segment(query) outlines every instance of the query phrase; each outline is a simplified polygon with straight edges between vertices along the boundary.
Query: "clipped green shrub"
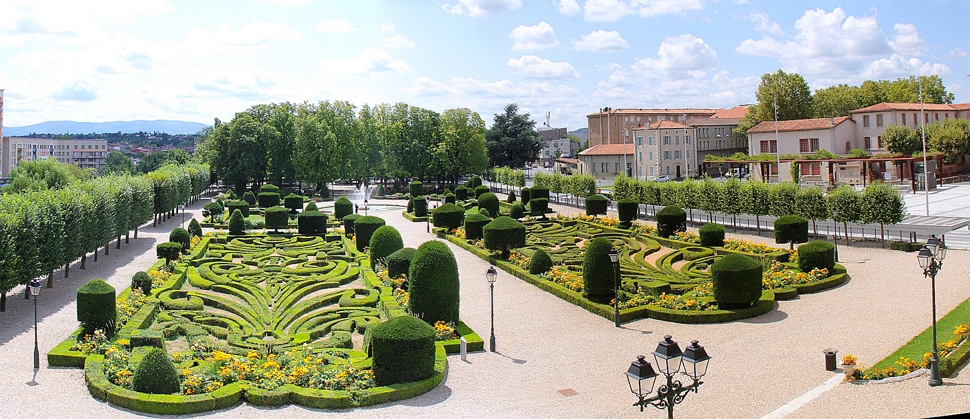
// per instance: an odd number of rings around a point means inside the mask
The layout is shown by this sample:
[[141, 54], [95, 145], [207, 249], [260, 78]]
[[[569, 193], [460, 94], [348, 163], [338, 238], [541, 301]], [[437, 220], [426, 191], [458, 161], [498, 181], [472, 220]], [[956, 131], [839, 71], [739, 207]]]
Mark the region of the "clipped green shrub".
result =
[[237, 209], [231, 213], [230, 219], [228, 224], [229, 234], [241, 234], [245, 233], [245, 218], [241, 210]]
[[334, 202], [334, 219], [340, 220], [354, 212], [353, 203], [343, 195]]
[[531, 198], [531, 189], [529, 188], [523, 188], [520, 192], [520, 199], [523, 205], [527, 205], [529, 202]]
[[299, 234], [313, 235], [322, 234], [326, 234], [327, 222], [328, 218], [326, 214], [322, 212], [314, 210], [315, 211], [305, 211], [297, 216], [298, 228]]
[[152, 394], [172, 394], [177, 393], [181, 390], [179, 375], [172, 360], [164, 349], [152, 347], [147, 353], [139, 364], [134, 373], [132, 380], [132, 389], [138, 392]]
[[480, 200], [480, 196], [486, 193], [490, 193], [490, 188], [486, 185], [479, 185], [474, 188], [475, 198]]
[[238, 196], [230, 187], [225, 194], [222, 195], [228, 199], [233, 200], [238, 198]]
[[489, 212], [487, 208], [478, 208], [480, 214], [485, 216], [491, 218], [490, 212]]
[[677, 206], [667, 206], [656, 213], [658, 235], [663, 238], [667, 238], [679, 231], [686, 231], [686, 223], [687, 215], [684, 210]]
[[200, 223], [194, 218], [192, 218], [189, 223], [188, 227], [188, 231], [192, 237], [200, 237], [204, 234]]
[[479, 208], [483, 208], [488, 210], [490, 217], [494, 218], [498, 216], [499, 212], [499, 201], [497, 197], [494, 193], [489, 192], [485, 192], [478, 197], [478, 204]]
[[267, 183], [260, 186], [259, 191], [259, 193], [275, 193], [279, 194], [281, 189], [277, 186], [272, 184]]
[[289, 212], [286, 208], [279, 206], [274, 206], [266, 209], [264, 213], [265, 223], [267, 228], [271, 228], [278, 232], [278, 229], [282, 228], [284, 229], [288, 228]]
[[386, 264], [385, 259], [390, 255], [403, 248], [403, 240], [398, 230], [392, 226], [386, 225], [382, 225], [376, 229], [370, 237], [369, 245], [370, 258], [372, 262]]
[[455, 204], [456, 202], [456, 195], [450, 192], [445, 194], [444, 198], [444, 202], [446, 203], [450, 203]]
[[798, 247], [798, 261], [799, 269], [803, 272], [809, 272], [814, 269], [827, 269], [830, 274], [833, 273], [835, 265], [834, 249], [834, 244], [824, 241], [813, 241]]
[[472, 176], [467, 182], [465, 186], [470, 189], [474, 189], [482, 185], [482, 181], [480, 177], [478, 176]]
[[256, 203], [256, 199], [255, 194], [251, 191], [245, 191], [243, 195], [242, 200], [246, 202], [250, 205], [255, 205]]
[[464, 186], [458, 186], [455, 190], [455, 195], [457, 200], [460, 201], [464, 201], [468, 199], [468, 188]]
[[135, 273], [132, 279], [132, 283], [131, 287], [134, 289], [140, 289], [144, 295], [149, 296], [152, 288], [152, 281], [148, 274], [144, 271], [140, 271]]
[[78, 288], [76, 293], [77, 311], [77, 319], [81, 324], [85, 334], [91, 334], [96, 330], [100, 329], [110, 336], [114, 334], [115, 321], [117, 316], [116, 301], [116, 293], [113, 287], [101, 279], [93, 279]]
[[378, 228], [385, 225], [387, 223], [382, 218], [368, 215], [360, 217], [353, 222], [354, 226], [355, 238], [357, 250], [362, 252], [370, 243], [371, 237]]
[[411, 213], [413, 213], [413, 199], [409, 198], [407, 203], [406, 212]]
[[536, 186], [531, 188], [530, 195], [531, 195], [530, 199], [542, 198], [549, 199], [550, 195], [549, 188]]
[[548, 253], [541, 249], [537, 249], [530, 258], [529, 269], [530, 274], [541, 274], [546, 272], [553, 267], [553, 262]]
[[241, 201], [237, 200], [235, 201], [228, 201], [227, 205], [230, 215], [237, 210], [241, 211], [244, 218], [250, 216], [250, 205], [245, 201]]
[[638, 218], [639, 206], [638, 201], [630, 199], [622, 199], [617, 202], [617, 207], [618, 219], [623, 226], [628, 227], [632, 225], [632, 222]]
[[700, 242], [701, 246], [710, 247], [719, 247], [723, 246], [725, 234], [725, 230], [724, 226], [716, 223], [707, 223], [699, 229], [698, 233], [699, 233]]
[[741, 308], [750, 306], [758, 301], [762, 293], [762, 264], [753, 258], [736, 254], [729, 254], [722, 257], [712, 265], [709, 270], [712, 278], [714, 297], [721, 309]]
[[516, 201], [516, 196], [514, 191], [510, 191], [507, 197], [507, 201], [508, 203], [512, 203]]
[[414, 214], [417, 217], [424, 217], [428, 215], [428, 202], [424, 196], [420, 196], [412, 199]]
[[179, 259], [182, 248], [182, 244], [177, 242], [164, 242], [156, 245], [156, 254], [158, 258], [165, 259], [167, 264], [170, 264], [174, 261]]
[[358, 214], [351, 214], [343, 217], [343, 222], [344, 226], [345, 234], [355, 234], [355, 223], [357, 219], [362, 217]]
[[419, 246], [411, 261], [408, 276], [408, 290], [410, 294], [409, 306], [412, 313], [421, 314], [424, 321], [431, 324], [441, 321], [457, 323], [459, 318], [459, 277], [456, 259], [452, 251], [443, 241], [428, 241]]
[[466, 239], [473, 240], [478, 240], [483, 238], [483, 227], [492, 221], [491, 217], [478, 213], [474, 213], [465, 217], [465, 221], [464, 223], [466, 235]]
[[218, 215], [222, 215], [224, 211], [224, 207], [219, 201], [213, 201], [208, 203], [203, 206], [203, 217], [212, 217]]
[[258, 201], [259, 207], [263, 208], [267, 208], [276, 206], [280, 204], [280, 194], [271, 192], [260, 192], [258, 196]]
[[598, 237], [589, 241], [588, 245], [584, 249], [584, 256], [582, 264], [584, 287], [583, 296], [591, 301], [599, 303], [607, 303], [614, 298], [615, 291], [614, 286], [614, 268], [609, 256], [609, 252], [613, 247], [609, 239]]
[[699, 259], [703, 257], [711, 256], [715, 254], [713, 250], [709, 248], [703, 247], [699, 247], [691, 246], [683, 249], [683, 259], [686, 261], [691, 261]]
[[423, 186], [422, 182], [418, 181], [412, 181], [409, 185], [409, 193], [411, 198], [415, 198], [419, 196], [424, 195]]
[[421, 320], [411, 316], [401, 316], [380, 324], [370, 329], [371, 333], [370, 347], [372, 352], [374, 377], [377, 385], [387, 385], [424, 380], [434, 374], [435, 349], [435, 329]]
[[386, 264], [389, 276], [392, 278], [402, 274], [408, 274], [410, 269], [410, 264], [417, 249], [405, 247], [395, 251], [386, 257]]
[[453, 203], [446, 203], [433, 210], [433, 226], [441, 228], [445, 228], [449, 231], [456, 229], [461, 226], [464, 219], [465, 208]]
[[509, 217], [517, 220], [523, 218], [525, 215], [525, 208], [521, 202], [516, 202], [510, 207], [509, 212]]
[[290, 213], [296, 214], [303, 206], [304, 197], [303, 196], [291, 193], [284, 198], [284, 207], [290, 210]]
[[319, 211], [318, 207], [317, 207], [316, 203], [311, 201], [306, 206], [304, 210], [304, 212], [313, 211]]
[[777, 218], [774, 223], [775, 242], [780, 244], [785, 243], [790, 244], [790, 248], [794, 249], [794, 243], [804, 243], [808, 241], [808, 220], [802, 217], [794, 215], [788, 215]]
[[320, 188], [320, 197], [324, 199], [332, 198], [331, 192], [328, 186], [323, 184]]
[[171, 231], [169, 235], [169, 242], [175, 242], [180, 244], [182, 250], [189, 250], [191, 245], [191, 236], [187, 230], [181, 227], [177, 227]]
[[533, 197], [529, 202], [529, 206], [532, 214], [541, 215], [545, 213], [548, 209], [548, 198], [537, 198]]
[[601, 215], [605, 215], [607, 212], [608, 204], [609, 202], [606, 197], [598, 194], [594, 194], [589, 196], [585, 198], [585, 202], [586, 208], [585, 207], [586, 214], [590, 216]]
[[526, 229], [524, 224], [506, 216], [499, 216], [487, 224], [483, 228], [483, 236], [486, 249], [502, 252], [504, 258], [507, 258], [509, 253], [513, 248], [525, 247]]

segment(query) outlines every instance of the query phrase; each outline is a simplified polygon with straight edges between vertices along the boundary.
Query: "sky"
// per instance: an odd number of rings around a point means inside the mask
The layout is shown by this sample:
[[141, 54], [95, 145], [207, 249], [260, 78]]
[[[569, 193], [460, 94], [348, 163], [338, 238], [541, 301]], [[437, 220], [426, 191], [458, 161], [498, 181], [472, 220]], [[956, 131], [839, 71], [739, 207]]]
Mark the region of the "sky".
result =
[[357, 105], [402, 102], [437, 111], [466, 107], [478, 112], [490, 126], [496, 112], [513, 101], [541, 125], [549, 112], [552, 127], [586, 128], [586, 115], [603, 108], [728, 107], [752, 102], [761, 75], [780, 69], [801, 74], [813, 90], [837, 84], [937, 74], [959, 102], [970, 102], [970, 0], [881, 1], [675, 0], [137, 0], [46, 1], [40, 0], [5, 0], [0, 3], [0, 88], [5, 89], [4, 126], [22, 126], [55, 119], [91, 122], [166, 119], [212, 123], [215, 117], [225, 121], [252, 105], [264, 103], [345, 100]]

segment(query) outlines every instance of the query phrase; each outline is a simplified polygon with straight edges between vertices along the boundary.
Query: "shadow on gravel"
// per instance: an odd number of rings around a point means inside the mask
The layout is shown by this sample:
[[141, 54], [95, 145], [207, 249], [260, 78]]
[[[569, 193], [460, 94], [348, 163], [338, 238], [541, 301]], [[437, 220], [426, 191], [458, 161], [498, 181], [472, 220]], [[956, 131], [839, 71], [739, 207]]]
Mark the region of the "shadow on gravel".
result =
[[645, 335], [650, 334], [654, 333], [653, 332], [652, 330], [642, 330], [634, 328], [629, 327], [621, 324], [620, 328], [623, 329], [638, 332]]
[[788, 317], [787, 313], [779, 310], [779, 303], [775, 301], [775, 306], [772, 311], [763, 315], [753, 318], [741, 320], [739, 321], [744, 323], [759, 324], [772, 323], [784, 320]]
[[496, 351], [494, 353], [510, 360], [515, 364], [523, 364], [527, 363], [527, 360], [513, 358], [500, 352]]

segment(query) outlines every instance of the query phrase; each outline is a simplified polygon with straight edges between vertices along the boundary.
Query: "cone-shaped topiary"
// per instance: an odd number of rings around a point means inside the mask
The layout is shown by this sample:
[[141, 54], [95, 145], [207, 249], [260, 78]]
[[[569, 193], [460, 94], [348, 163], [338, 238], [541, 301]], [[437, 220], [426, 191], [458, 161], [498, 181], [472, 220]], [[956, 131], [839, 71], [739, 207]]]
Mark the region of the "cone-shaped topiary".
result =
[[521, 202], [516, 202], [510, 207], [509, 212], [509, 217], [517, 220], [523, 218], [525, 215], [525, 208]]
[[441, 241], [428, 241], [419, 246], [410, 263], [408, 278], [408, 287], [410, 295], [410, 311], [422, 315], [422, 319], [429, 324], [433, 324], [438, 321], [457, 323], [459, 314], [459, 277], [456, 259], [450, 248]]
[[444, 202], [446, 203], [450, 203], [455, 204], [456, 202], [456, 198], [455, 194], [449, 192], [445, 194], [444, 198]]
[[353, 213], [353, 203], [347, 198], [342, 196], [334, 202], [334, 218], [341, 221], [344, 217]]
[[530, 188], [523, 188], [520, 193], [520, 199], [523, 205], [527, 205], [529, 202], [531, 198], [531, 192]]
[[543, 215], [548, 209], [548, 198], [543, 198], [533, 197], [529, 202], [529, 206], [532, 214], [539, 215]]
[[478, 176], [472, 176], [467, 182], [465, 186], [470, 189], [474, 189], [479, 186], [482, 185], [482, 181], [480, 177]]
[[152, 288], [152, 280], [148, 274], [143, 271], [136, 272], [132, 279], [132, 289], [140, 289], [144, 295], [149, 296]]
[[409, 193], [411, 198], [415, 198], [419, 196], [424, 195], [423, 186], [422, 182], [418, 181], [412, 181], [409, 185]]
[[407, 203], [406, 212], [411, 213], [413, 213], [414, 212], [413, 207], [413, 199], [409, 198]]
[[479, 214], [483, 215], [487, 217], [491, 218], [490, 214], [487, 208], [478, 208], [479, 210]]
[[367, 215], [359, 218], [354, 221], [354, 227], [356, 246], [358, 251], [362, 252], [370, 243], [371, 237], [378, 228], [385, 225], [387, 223], [382, 218]]
[[492, 221], [490, 217], [477, 213], [466, 215], [464, 224], [466, 233], [466, 239], [473, 240], [478, 240], [483, 238], [483, 227]]
[[298, 228], [299, 234], [313, 235], [320, 234], [326, 234], [327, 222], [328, 217], [325, 213], [315, 210], [311, 211], [305, 211], [297, 216]]
[[727, 254], [710, 266], [714, 297], [721, 309], [747, 307], [758, 301], [762, 294], [762, 267], [761, 263], [749, 257], [736, 254]]
[[412, 199], [413, 205], [414, 215], [417, 217], [426, 217], [428, 214], [428, 202], [424, 196], [420, 196]]
[[455, 195], [457, 200], [460, 201], [464, 201], [468, 199], [468, 188], [465, 186], [458, 186], [455, 190]]
[[589, 196], [585, 198], [586, 211], [586, 215], [592, 216], [599, 215], [606, 215], [609, 201], [603, 195], [595, 194]]
[[530, 193], [530, 203], [531, 199], [542, 198], [549, 199], [550, 193], [549, 189], [545, 187], [536, 186], [531, 188]]
[[113, 287], [101, 279], [94, 279], [79, 287], [76, 293], [77, 309], [77, 319], [81, 324], [85, 334], [90, 334], [99, 329], [111, 337], [114, 333], [114, 328], [117, 315], [116, 304], [116, 293]]
[[725, 235], [725, 229], [723, 225], [712, 223], [707, 223], [699, 229], [700, 245], [707, 247], [718, 247], [723, 246], [723, 243]]
[[274, 207], [267, 208], [264, 213], [265, 219], [265, 224], [267, 228], [272, 228], [276, 232], [281, 228], [285, 229], [288, 228], [289, 212], [286, 208], [279, 206], [272, 206]]
[[636, 200], [628, 199], [622, 199], [617, 202], [617, 208], [618, 218], [621, 224], [625, 227], [630, 227], [634, 221], [638, 218], [639, 204]]
[[449, 231], [459, 228], [462, 224], [465, 212], [464, 208], [452, 203], [446, 203], [433, 210], [433, 226], [441, 228], [445, 228]]
[[435, 349], [435, 329], [423, 321], [411, 316], [401, 316], [375, 326], [371, 332], [370, 348], [372, 353], [374, 377], [376, 384], [380, 386], [424, 380], [434, 375]]
[[197, 237], [201, 237], [203, 235], [203, 231], [201, 226], [199, 222], [194, 218], [192, 218], [189, 223], [188, 230], [191, 236]]
[[490, 193], [490, 188], [486, 185], [479, 185], [474, 188], [475, 198], [479, 200], [481, 195], [486, 193]]
[[304, 212], [311, 211], [319, 211], [318, 207], [317, 207], [316, 203], [311, 201], [306, 206], [304, 210]]
[[171, 231], [169, 235], [169, 241], [179, 243], [182, 250], [189, 250], [191, 245], [191, 236], [188, 231], [180, 227], [177, 227]]
[[228, 201], [227, 205], [230, 215], [237, 210], [241, 211], [243, 218], [248, 217], [249, 215], [250, 204], [245, 201], [235, 200], [237, 201]]
[[667, 238], [679, 231], [686, 231], [686, 222], [687, 214], [679, 206], [667, 206], [656, 213], [658, 235], [663, 238]]
[[280, 203], [280, 194], [273, 192], [260, 192], [258, 196], [258, 201], [259, 207], [263, 208], [267, 208], [279, 205]]
[[231, 213], [230, 219], [228, 224], [229, 234], [245, 234], [245, 223], [243, 213], [238, 208]]
[[510, 191], [507, 197], [507, 201], [508, 203], [512, 203], [516, 201], [516, 196], [514, 191]]
[[355, 234], [355, 221], [361, 217], [359, 214], [351, 214], [343, 217], [343, 222], [344, 226], [345, 234], [349, 235], [351, 234]]
[[[411, 260], [412, 260], [416, 249], [412, 248], [402, 248], [386, 256], [386, 263], [388, 271], [388, 275], [392, 278], [402, 274], [408, 274], [409, 272]], [[405, 290], [406, 288], [406, 282], [405, 284]]]
[[776, 243], [786, 243], [790, 244], [790, 248], [794, 249], [794, 243], [804, 243], [808, 241], [808, 220], [802, 217], [794, 215], [790, 215], [777, 218], [774, 223], [774, 231]]
[[256, 203], [256, 199], [255, 194], [251, 191], [245, 191], [243, 195], [242, 200], [246, 202], [250, 205], [255, 205]]
[[548, 253], [541, 249], [535, 251], [530, 259], [529, 268], [529, 272], [532, 274], [541, 274], [546, 272], [553, 267], [553, 262]]
[[483, 236], [486, 249], [502, 252], [503, 258], [507, 258], [512, 249], [525, 246], [526, 230], [525, 225], [507, 216], [499, 216], [483, 227]]
[[328, 186], [324, 185], [320, 187], [320, 197], [324, 199], [332, 198], [331, 193], [331, 192]]
[[609, 303], [615, 294], [614, 283], [614, 268], [609, 256], [609, 252], [613, 247], [609, 239], [598, 237], [589, 241], [584, 250], [585, 252], [582, 265], [584, 286], [583, 296], [591, 301], [601, 303]]
[[290, 210], [290, 213], [295, 214], [297, 213], [299, 209], [303, 208], [303, 202], [304, 200], [303, 196], [291, 193], [284, 198], [284, 207]]
[[239, 197], [238, 196], [230, 187], [225, 194], [223, 194], [227, 199], [232, 200], [236, 199]]
[[393, 253], [403, 248], [403, 240], [398, 230], [392, 226], [386, 225], [382, 225], [376, 229], [370, 238], [369, 245], [370, 258], [372, 263], [381, 263], [386, 265], [386, 258]]
[[132, 379], [132, 389], [138, 392], [152, 394], [174, 394], [180, 391], [180, 383], [179, 376], [172, 360], [164, 349], [152, 347], [137, 366]]
[[801, 271], [807, 273], [814, 269], [827, 269], [830, 275], [835, 267], [834, 248], [834, 244], [824, 241], [814, 241], [805, 244], [798, 247], [798, 264]]
[[480, 209], [483, 208], [488, 210], [490, 217], [494, 218], [498, 216], [499, 212], [499, 201], [496, 195], [490, 192], [482, 193], [478, 198], [478, 205]]
[[175, 242], [164, 242], [156, 245], [156, 254], [158, 258], [166, 260], [166, 264], [170, 264], [174, 261], [179, 259], [182, 248], [182, 244]]

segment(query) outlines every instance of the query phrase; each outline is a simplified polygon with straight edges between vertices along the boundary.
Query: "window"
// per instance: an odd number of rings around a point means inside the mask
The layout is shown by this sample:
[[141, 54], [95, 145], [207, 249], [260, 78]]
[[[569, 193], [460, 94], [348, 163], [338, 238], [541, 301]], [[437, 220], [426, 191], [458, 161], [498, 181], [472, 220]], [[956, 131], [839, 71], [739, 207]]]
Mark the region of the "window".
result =
[[649, 152], [648, 153], [648, 160], [652, 161], [653, 160], [654, 160], [653, 156], [653, 152], [651, 151]]
[[681, 150], [674, 150], [674, 159], [680, 159], [681, 154], [680, 151]]
[[810, 140], [810, 151], [817, 151], [819, 148], [819, 139], [817, 138], [813, 138], [811, 139]]
[[761, 153], [777, 153], [777, 140], [761, 140], [760, 147]]
[[637, 171], [638, 171], [637, 175], [640, 176], [644, 175], [643, 174], [643, 168], [642, 166], [638, 166]]
[[877, 114], [876, 117], [876, 126], [883, 126], [883, 115], [881, 114]]
[[653, 146], [654, 145], [653, 138], [652, 136], [648, 136], [648, 144], [649, 146]]
[[820, 163], [814, 162], [809, 163], [801, 163], [799, 166], [801, 176], [802, 175], [820, 175]]
[[800, 147], [800, 151], [801, 153], [805, 153], [809, 152], [809, 140], [807, 139], [800, 139], [799, 142]]
[[929, 114], [925, 114], [923, 115], [924, 117], [924, 124], [929, 122]]
[[690, 136], [685, 134], [684, 139], [685, 144], [689, 144], [690, 142]]
[[618, 163], [614, 163], [614, 173], [619, 173], [619, 163], [617, 162]]
[[934, 115], [935, 121], [939, 121], [939, 115], [938, 113], [934, 113]]
[[670, 158], [670, 151], [664, 151], [664, 160], [669, 160]]
[[642, 161], [643, 160], [642, 157], [642, 151], [641, 151], [639, 152], [638, 153], [638, 160]]
[[670, 175], [670, 166], [666, 166], [666, 174], [669, 175]]
[[877, 136], [877, 148], [883, 148], [881, 140], [881, 136]]
[[871, 149], [871, 138], [869, 137], [864, 137], [864, 145], [865, 149]]
[[902, 119], [902, 125], [906, 125], [906, 115], [904, 114], [901, 115]]
[[680, 137], [679, 135], [675, 135], [674, 138], [675, 140], [675, 144], [680, 144]]
[[650, 167], [649, 168], [649, 174], [650, 176], [654, 176], [654, 167], [652, 166]]
[[863, 116], [863, 127], [869, 127], [869, 117], [870, 116], [867, 115]]
[[913, 119], [912, 117], [913, 123], [914, 125], [918, 124], [918, 120], [917, 115], [916, 113], [913, 113]]
[[601, 164], [601, 168], [603, 173], [607, 173], [608, 171], [608, 163], [604, 162], [602, 163]]
[[663, 136], [663, 145], [670, 145], [670, 136]]
[[845, 153], [850, 153], [851, 149], [851, 142], [847, 141], [845, 143]]
[[594, 173], [596, 173], [596, 166], [594, 162], [593, 164], [591, 164], [593, 174]]
[[687, 149], [686, 152], [686, 159], [690, 159], [690, 149]]
[[638, 136], [637, 139], [637, 146], [642, 146], [643, 144], [643, 140], [642, 136]]

